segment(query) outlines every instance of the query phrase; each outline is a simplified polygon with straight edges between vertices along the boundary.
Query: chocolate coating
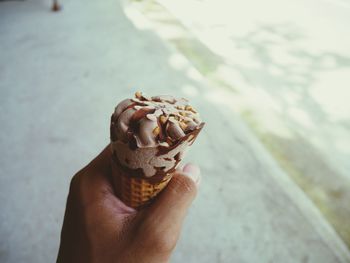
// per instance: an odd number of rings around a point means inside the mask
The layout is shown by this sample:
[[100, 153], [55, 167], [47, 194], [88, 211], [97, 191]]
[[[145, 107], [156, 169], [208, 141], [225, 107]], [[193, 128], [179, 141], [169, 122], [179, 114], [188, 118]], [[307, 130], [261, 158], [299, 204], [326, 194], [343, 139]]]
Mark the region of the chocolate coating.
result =
[[133, 142], [138, 148], [153, 147], [160, 145], [172, 145], [187, 134], [199, 127], [201, 122], [199, 116], [193, 108], [189, 105], [187, 100], [183, 99], [177, 99], [169, 95], [148, 97], [139, 94], [134, 99], [126, 99], [119, 103], [111, 119], [111, 136], [112, 140], [119, 139], [126, 142], [133, 138]]
[[111, 118], [111, 124], [110, 128], [111, 136], [111, 146], [115, 162], [131, 176], [147, 178], [153, 181], [157, 181], [166, 175], [174, 171], [181, 160], [187, 147], [191, 145], [201, 130], [204, 124], [200, 120], [198, 113], [189, 105], [187, 100], [183, 99], [177, 99], [171, 96], [163, 96], [147, 97], [137, 92], [135, 98], [124, 100], [118, 104]]

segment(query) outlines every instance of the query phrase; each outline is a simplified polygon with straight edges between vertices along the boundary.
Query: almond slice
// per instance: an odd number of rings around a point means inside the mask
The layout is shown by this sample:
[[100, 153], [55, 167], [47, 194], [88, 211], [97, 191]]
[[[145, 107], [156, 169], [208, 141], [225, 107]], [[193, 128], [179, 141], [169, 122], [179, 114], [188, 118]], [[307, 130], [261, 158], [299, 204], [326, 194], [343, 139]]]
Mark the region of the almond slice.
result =
[[139, 91], [138, 90], [135, 94], [135, 97], [139, 99], [142, 97], [142, 93]]
[[192, 106], [188, 105], [185, 107], [186, 110], [191, 111], [194, 113], [198, 113], [197, 112]]
[[153, 130], [153, 134], [156, 136], [158, 136], [160, 132], [160, 130], [159, 126], [155, 127]]
[[185, 110], [185, 106], [180, 105], [180, 106], [175, 107], [180, 110]]
[[168, 118], [166, 116], [162, 115], [159, 117], [160, 124], [161, 123], [163, 125], [167, 122]]
[[183, 131], [185, 131], [187, 127], [187, 123], [186, 125], [185, 123], [181, 121], [180, 123], [179, 121], [179, 125]]

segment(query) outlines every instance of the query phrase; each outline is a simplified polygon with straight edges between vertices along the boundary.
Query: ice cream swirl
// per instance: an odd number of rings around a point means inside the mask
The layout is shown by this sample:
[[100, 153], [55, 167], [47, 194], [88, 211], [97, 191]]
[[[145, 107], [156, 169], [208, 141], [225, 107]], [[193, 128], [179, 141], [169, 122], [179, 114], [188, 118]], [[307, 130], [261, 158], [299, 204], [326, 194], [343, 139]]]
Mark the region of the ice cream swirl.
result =
[[189, 105], [187, 99], [177, 99], [169, 95], [148, 97], [137, 91], [134, 98], [124, 100], [118, 104], [111, 118], [111, 141], [120, 140], [129, 144], [134, 147], [143, 148], [161, 146], [169, 147], [176, 143], [187, 134], [195, 130], [200, 127], [201, 121], [197, 112], [193, 107]]

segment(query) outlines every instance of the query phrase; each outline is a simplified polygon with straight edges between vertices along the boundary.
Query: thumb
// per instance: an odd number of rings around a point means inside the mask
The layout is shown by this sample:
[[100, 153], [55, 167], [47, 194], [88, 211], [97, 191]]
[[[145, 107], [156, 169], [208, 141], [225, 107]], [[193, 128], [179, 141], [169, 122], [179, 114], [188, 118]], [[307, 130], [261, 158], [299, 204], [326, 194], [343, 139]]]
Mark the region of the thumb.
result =
[[155, 200], [146, 210], [146, 221], [152, 224], [156, 224], [157, 232], [175, 237], [176, 241], [181, 229], [182, 223], [188, 209], [195, 197], [197, 192], [197, 188], [200, 181], [200, 168], [192, 164], [186, 164], [182, 171], [177, 171], [167, 186]]
[[176, 245], [181, 229], [183, 220], [190, 205], [195, 197], [197, 191], [197, 187], [200, 180], [200, 171], [198, 167], [191, 164], [189, 164], [184, 167], [182, 171], [177, 171], [167, 186], [159, 195], [150, 206], [141, 211], [140, 216], [141, 223], [138, 229], [139, 238], [135, 239], [142, 243], [138, 247], [138, 251], [142, 254], [143, 262], [168, 262], [171, 254]]

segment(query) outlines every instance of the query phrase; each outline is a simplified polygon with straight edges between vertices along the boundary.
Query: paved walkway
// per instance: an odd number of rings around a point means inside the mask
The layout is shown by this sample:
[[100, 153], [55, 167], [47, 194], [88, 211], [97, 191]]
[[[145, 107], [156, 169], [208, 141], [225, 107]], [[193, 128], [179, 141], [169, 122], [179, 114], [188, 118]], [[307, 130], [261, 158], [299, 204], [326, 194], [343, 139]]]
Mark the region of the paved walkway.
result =
[[[224, 100], [225, 105], [239, 114], [282, 167], [313, 201], [350, 247], [350, 189], [350, 106], [348, 102], [350, 77], [350, 38], [348, 27], [350, 23], [350, 2], [346, 0], [310, 0], [306, 1], [268, 0], [257, 3], [253, 0], [242, 1], [234, 0], [205, 0], [201, 1], [187, 0], [151, 0], [147, 1], [130, 1], [128, 12], [130, 18], [138, 25], [139, 17], [134, 15], [133, 9], [138, 10], [151, 21], [150, 27], [156, 30], [160, 36], [185, 55], [204, 76], [214, 90], [211, 100]], [[171, 61], [176, 65], [176, 60]]]
[[203, 171], [203, 181], [199, 195], [187, 219], [181, 239], [171, 262], [313, 262], [317, 263], [350, 262], [349, 253], [342, 242], [312, 204], [278, 167], [264, 149], [235, 114], [231, 113], [224, 104], [208, 99], [216, 94], [200, 81], [200, 76], [179, 54], [164, 44], [152, 31], [136, 29], [125, 16], [118, 1], [114, 0], [98, 1], [67, 1], [62, 12], [55, 14], [50, 13], [46, 2], [35, 0], [22, 2], [0, 2], [0, 121], [1, 125], [0, 134], [1, 157], [0, 162], [0, 261], [6, 263], [36, 262], [54, 262], [58, 248], [59, 236], [70, 177], [102, 149], [108, 142], [109, 117], [116, 103], [139, 89], [151, 94], [168, 93], [189, 97], [200, 111], [207, 124], [205, 130], [191, 150], [188, 160], [199, 163]]

